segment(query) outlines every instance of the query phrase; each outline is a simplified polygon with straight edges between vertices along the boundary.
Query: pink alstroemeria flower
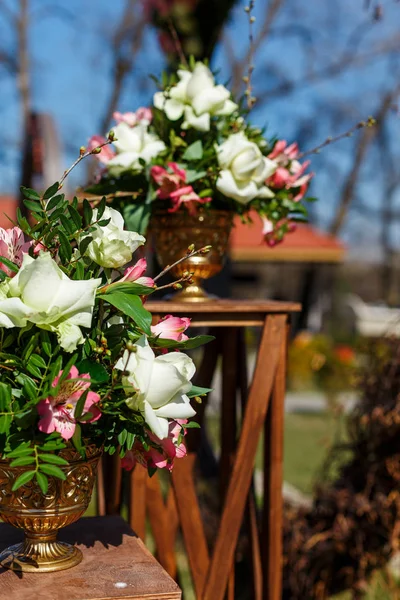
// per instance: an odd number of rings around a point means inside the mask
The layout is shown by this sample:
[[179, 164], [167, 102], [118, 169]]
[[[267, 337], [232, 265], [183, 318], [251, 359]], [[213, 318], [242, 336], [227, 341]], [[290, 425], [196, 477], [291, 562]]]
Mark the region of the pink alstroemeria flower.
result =
[[201, 198], [198, 195], [194, 190], [192, 186], [186, 186], [175, 191], [170, 194], [171, 201], [173, 205], [172, 208], [168, 209], [168, 212], [172, 213], [177, 211], [183, 204], [187, 209], [190, 215], [195, 215], [197, 211], [196, 204], [204, 204], [212, 201], [211, 197]]
[[[146, 468], [166, 468], [172, 472], [175, 458], [183, 458], [187, 452], [184, 442], [178, 443], [182, 430], [182, 426], [187, 423], [186, 418], [169, 422], [169, 432], [167, 438], [161, 440], [151, 432], [148, 432], [149, 439], [160, 448], [151, 447], [147, 452], [143, 447], [141, 443], [136, 442], [132, 448], [121, 460], [121, 467], [128, 471], [132, 470], [136, 464], [140, 464]], [[182, 431], [185, 435], [185, 430]]]
[[[99, 162], [106, 165], [115, 155], [115, 151], [111, 147], [110, 145], [105, 145], [107, 146], [102, 147], [100, 153], [94, 155]], [[87, 146], [87, 151], [90, 151], [99, 146], [107, 142], [107, 140], [105, 137], [98, 135], [93, 135], [89, 140]]]
[[286, 218], [282, 219], [275, 224], [266, 217], [262, 217], [263, 224], [263, 228], [262, 232], [264, 239], [268, 246], [273, 247], [282, 242], [284, 237], [280, 234], [284, 228], [286, 233], [291, 233], [295, 231], [297, 227], [295, 223]]
[[275, 161], [278, 166], [276, 170], [266, 181], [266, 185], [273, 189], [288, 189], [300, 188], [299, 192], [293, 197], [293, 201], [298, 201], [303, 198], [307, 190], [310, 179], [313, 177], [314, 173], [304, 174], [311, 161], [305, 161], [302, 165], [296, 158], [299, 153], [298, 144], [294, 143], [288, 146], [286, 140], [281, 140], [276, 143], [274, 148], [267, 158]]
[[182, 187], [186, 182], [186, 171], [179, 168], [178, 164], [174, 162], [171, 162], [167, 165], [171, 172], [167, 171], [164, 167], [158, 166], [153, 166], [150, 171], [152, 177], [159, 187], [156, 193], [159, 199], [168, 199], [172, 193]]
[[153, 117], [151, 108], [145, 107], [139, 107], [136, 112], [130, 112], [122, 113], [117, 111], [113, 113], [113, 117], [117, 124], [123, 122], [127, 124], [131, 127], [136, 126], [139, 122], [144, 121], [151, 122]]
[[[0, 228], [0, 255], [10, 260], [18, 266], [22, 265], [23, 254], [27, 254], [32, 243], [32, 241], [25, 241], [24, 235], [22, 231], [19, 227], [14, 227], [10, 229]], [[0, 267], [9, 277], [13, 277], [16, 273], [0, 262]]]
[[[90, 374], [79, 374], [78, 369], [73, 365], [66, 379], [61, 383], [60, 388], [56, 396], [50, 396], [38, 403], [37, 408], [40, 418], [38, 426], [39, 430], [45, 433], [59, 432], [62, 437], [67, 440], [73, 436], [77, 422], [74, 417], [74, 413], [77, 402], [90, 385]], [[100, 401], [100, 397], [96, 392], [89, 391], [86, 398], [84, 406], [83, 414], [90, 412], [92, 416], [87, 422], [93, 422], [97, 420], [101, 417], [101, 413], [96, 404]], [[62, 372], [61, 370], [52, 383], [52, 387], [57, 387]]]
[[180, 342], [188, 339], [184, 332], [190, 325], [191, 319], [184, 317], [175, 317], [172, 315], [167, 315], [160, 320], [157, 324], [151, 327], [151, 332], [155, 335], [163, 339], [168, 339]]
[[141, 277], [146, 270], [147, 266], [147, 262], [145, 258], [142, 258], [137, 261], [135, 265], [126, 269], [123, 276], [117, 283], [126, 282], [133, 282], [149, 287], [154, 287], [155, 283], [153, 279], [149, 277]]

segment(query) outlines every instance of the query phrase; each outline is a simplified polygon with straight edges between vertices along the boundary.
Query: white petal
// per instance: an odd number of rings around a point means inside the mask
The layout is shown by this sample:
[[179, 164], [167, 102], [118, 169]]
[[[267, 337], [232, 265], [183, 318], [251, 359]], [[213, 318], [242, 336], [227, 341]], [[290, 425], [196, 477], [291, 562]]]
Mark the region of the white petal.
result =
[[180, 391], [184, 389], [188, 391], [186, 388], [188, 383], [184, 375], [172, 364], [159, 359], [163, 357], [157, 357], [154, 362], [151, 380], [146, 397], [146, 401], [154, 408], [158, 408], [166, 404]]
[[155, 410], [155, 414], [159, 417], [163, 417], [169, 419], [187, 419], [193, 417], [196, 413], [192, 406], [190, 405], [190, 401], [187, 395], [183, 394], [177, 394], [169, 403]]
[[149, 163], [151, 160], [153, 158], [165, 150], [166, 146], [161, 140], [153, 140], [155, 141], [150, 141], [146, 145], [141, 152], [140, 157], [144, 159], [146, 163]]
[[168, 435], [169, 424], [167, 419], [157, 417], [153, 409], [148, 402], [144, 402], [144, 417], [146, 422], [155, 435], [159, 438], [162, 439], [166, 438]]
[[192, 108], [186, 105], [185, 110], [185, 120], [182, 125], [182, 129], [188, 129], [191, 127], [199, 131], [209, 131], [210, 127], [210, 117], [209, 113], [205, 113], [200, 116], [196, 116]]
[[184, 112], [185, 105], [181, 102], [172, 98], [168, 98], [164, 104], [163, 109], [166, 115], [171, 121], [175, 121], [181, 118]]
[[0, 301], [0, 327], [10, 328], [15, 327], [22, 327], [26, 326], [31, 310], [22, 302], [20, 298], [8, 298]]
[[227, 99], [224, 103], [224, 105], [214, 113], [215, 115], [222, 116], [228, 116], [235, 112], [238, 108], [238, 105], [230, 99]]
[[125, 170], [132, 169], [136, 169], [140, 170], [143, 168], [138, 161], [139, 157], [139, 153], [135, 152], [125, 152], [117, 155], [113, 158], [107, 163], [107, 170], [111, 173], [116, 175], [120, 173]]
[[258, 189], [257, 197], [264, 198], [272, 198], [276, 195], [266, 186], [262, 186], [262, 187]]
[[253, 177], [253, 179], [256, 183], [261, 184], [276, 171], [278, 165], [272, 160], [265, 157]]
[[242, 151], [253, 147], [253, 143], [249, 141], [243, 132], [238, 132], [238, 133], [230, 135], [226, 141], [219, 146], [217, 146], [217, 156], [219, 164], [221, 168], [225, 169], [229, 168], [231, 163], [236, 156]]
[[230, 97], [230, 93], [223, 85], [214, 87], [211, 89], [204, 89], [195, 96], [192, 101], [192, 106], [196, 114], [200, 115], [206, 112], [213, 114], [224, 106], [225, 101]]
[[130, 127], [126, 122], [121, 122], [113, 128], [114, 133], [117, 139], [113, 143], [118, 153], [123, 153], [127, 152], [134, 153], [139, 152], [141, 147], [141, 130], [139, 126], [135, 127]]
[[248, 183], [242, 183], [235, 181], [230, 170], [222, 170], [217, 181], [216, 186], [219, 191], [226, 196], [234, 199], [242, 204], [246, 204], [259, 195], [258, 186], [252, 181]]
[[[64, 277], [62, 272], [57, 265], [48, 252], [41, 252], [36, 260], [29, 261], [25, 259], [16, 279], [15, 277], [10, 283], [10, 293], [13, 295], [20, 295], [23, 302], [34, 311], [47, 311], [49, 306], [52, 302], [53, 298], [57, 295], [60, 284]], [[14, 284], [15, 279], [17, 280]]]
[[186, 95], [189, 101], [193, 102], [204, 90], [212, 91], [215, 85], [214, 78], [209, 68], [202, 63], [197, 63], [190, 78], [188, 80], [186, 90]]
[[68, 322], [63, 322], [56, 327], [51, 329], [56, 332], [60, 346], [67, 352], [72, 352], [77, 349], [77, 345], [84, 343], [85, 340], [79, 327], [75, 325]]

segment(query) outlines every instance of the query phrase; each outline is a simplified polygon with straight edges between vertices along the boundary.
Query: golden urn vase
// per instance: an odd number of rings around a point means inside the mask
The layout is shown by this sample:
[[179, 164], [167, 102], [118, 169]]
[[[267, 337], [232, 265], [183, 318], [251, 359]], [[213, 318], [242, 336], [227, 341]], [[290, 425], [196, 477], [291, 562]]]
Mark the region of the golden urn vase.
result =
[[196, 249], [206, 246], [211, 246], [211, 250], [206, 255], [196, 255], [187, 259], [172, 269], [172, 275], [176, 278], [182, 277], [183, 273], [188, 271], [192, 273], [192, 283], [188, 284], [183, 290], [174, 295], [174, 301], [191, 302], [197, 302], [211, 299], [202, 287], [201, 280], [210, 278], [221, 271], [227, 251], [230, 234], [233, 222], [233, 215], [232, 211], [214, 210], [207, 210], [203, 208], [199, 208], [194, 216], [183, 210], [171, 213], [166, 210], [159, 210], [152, 214], [150, 226], [153, 237], [153, 244], [158, 262], [164, 269], [186, 255], [188, 247], [193, 243]]
[[90, 501], [96, 476], [98, 462], [102, 451], [97, 447], [88, 445], [86, 449], [86, 460], [82, 458], [74, 449], [68, 448], [60, 452], [60, 456], [68, 460], [68, 465], [59, 466], [66, 476], [65, 480], [50, 476], [48, 478], [48, 491], [44, 495], [34, 478], [16, 491], [12, 491], [13, 484], [20, 475], [33, 467], [10, 467], [9, 462], [5, 460], [0, 460], [0, 519], [24, 531], [25, 536], [22, 542], [6, 549], [0, 555], [0, 563], [3, 567], [17, 571], [41, 573], [68, 569], [82, 561], [82, 552], [73, 545], [57, 541], [58, 530], [78, 520], [85, 512]]

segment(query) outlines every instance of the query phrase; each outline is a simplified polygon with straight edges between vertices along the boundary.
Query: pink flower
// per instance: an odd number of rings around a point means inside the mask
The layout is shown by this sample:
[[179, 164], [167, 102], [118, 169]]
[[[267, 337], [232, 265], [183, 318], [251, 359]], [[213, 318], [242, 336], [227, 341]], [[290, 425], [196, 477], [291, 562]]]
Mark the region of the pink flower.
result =
[[158, 198], [163, 199], [168, 199], [173, 192], [179, 190], [186, 181], [186, 171], [179, 168], [178, 164], [174, 162], [171, 162], [167, 165], [171, 172], [167, 171], [164, 167], [158, 166], [153, 166], [150, 171], [152, 177], [159, 187], [157, 194]]
[[128, 471], [132, 470], [137, 463], [147, 468], [166, 468], [171, 472], [175, 458], [183, 458], [187, 453], [185, 444], [181, 441], [179, 444], [179, 438], [187, 432], [181, 427], [187, 423], [187, 419], [180, 419], [169, 423], [169, 430], [168, 437], [162, 440], [149, 431], [147, 433], [150, 440], [155, 446], [151, 446], [149, 450], [145, 450], [141, 442], [135, 442], [131, 450], [127, 452], [121, 461], [121, 467]]
[[154, 335], [158, 336], [163, 339], [168, 339], [173, 340], [178, 342], [187, 340], [189, 338], [183, 333], [190, 325], [191, 319], [183, 317], [184, 318], [176, 317], [171, 315], [167, 315], [160, 320], [157, 324], [151, 327], [151, 331]]
[[[107, 164], [115, 155], [115, 151], [108, 145], [103, 147], [102, 146], [100, 153], [94, 155], [98, 161], [103, 164]], [[107, 142], [107, 140], [105, 137], [98, 135], [93, 135], [89, 140], [87, 146], [87, 150], [90, 151]]]
[[153, 117], [151, 109], [147, 107], [139, 107], [136, 112], [130, 112], [122, 113], [117, 111], [113, 113], [113, 117], [117, 124], [123, 122], [127, 124], [131, 127], [136, 126], [139, 122], [144, 121], [151, 122]]
[[272, 221], [265, 217], [262, 217], [263, 223], [263, 232], [264, 240], [270, 247], [274, 247], [279, 243], [283, 241], [284, 235], [286, 233], [290, 233], [295, 231], [297, 227], [295, 223], [291, 221], [287, 218], [283, 218], [274, 225]]
[[[18, 227], [14, 227], [10, 229], [6, 229], [0, 228], [0, 255], [10, 260], [18, 266], [22, 265], [23, 254], [28, 253], [29, 249], [33, 242], [32, 241], [26, 242], [22, 230]], [[13, 277], [16, 273], [0, 262], [0, 267], [9, 277]]]
[[147, 262], [145, 258], [141, 258], [143, 259], [139, 259], [135, 265], [126, 269], [122, 278], [117, 283], [126, 282], [133, 282], [149, 287], [154, 287], [155, 283], [153, 279], [149, 277], [142, 277], [142, 275], [146, 270], [147, 266]]
[[275, 145], [274, 149], [268, 156], [268, 158], [275, 161], [278, 166], [276, 170], [266, 181], [266, 185], [273, 189], [291, 189], [300, 188], [298, 192], [292, 199], [297, 202], [303, 198], [307, 190], [310, 179], [313, 177], [313, 173], [303, 175], [311, 162], [306, 160], [302, 165], [296, 158], [299, 153], [298, 145], [294, 143], [288, 146], [286, 140], [280, 140]]
[[[49, 396], [38, 403], [37, 408], [40, 418], [38, 426], [39, 430], [45, 433], [59, 432], [64, 439], [68, 440], [73, 436], [76, 426], [77, 421], [75, 420], [74, 413], [76, 405], [82, 395], [90, 386], [90, 374], [79, 374], [78, 369], [73, 365], [67, 377], [61, 384], [56, 396]], [[92, 416], [87, 422], [93, 422], [97, 420], [101, 417], [101, 413], [96, 404], [100, 401], [100, 397], [96, 392], [89, 391], [86, 398], [84, 406], [83, 414], [90, 412]], [[52, 384], [53, 388], [57, 388], [62, 372], [61, 370], [58, 375], [54, 380]]]
[[186, 186], [171, 193], [170, 196], [173, 206], [167, 211], [172, 213], [178, 211], [178, 210], [182, 204], [188, 209], [189, 214], [194, 215], [196, 214], [196, 203], [203, 204], [211, 202], [212, 198], [211, 197], [201, 198], [195, 192], [192, 186]]

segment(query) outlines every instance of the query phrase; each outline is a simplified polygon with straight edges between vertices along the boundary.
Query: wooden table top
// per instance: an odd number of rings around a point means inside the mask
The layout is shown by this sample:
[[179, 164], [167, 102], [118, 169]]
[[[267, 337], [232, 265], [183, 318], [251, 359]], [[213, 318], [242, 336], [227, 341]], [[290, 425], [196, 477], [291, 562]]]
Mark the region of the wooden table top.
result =
[[259, 326], [264, 324], [267, 315], [286, 314], [300, 311], [302, 306], [298, 303], [267, 300], [246, 300], [214, 299], [201, 302], [177, 302], [172, 299], [158, 301], [148, 300], [145, 305], [148, 310], [160, 317], [169, 314], [191, 317], [192, 321], [191, 326], [216, 326], [220, 327], [245, 326]]
[[[132, 531], [123, 519], [117, 516], [83, 518], [76, 523], [60, 531], [59, 539], [76, 544], [83, 553], [83, 561], [74, 568], [54, 573], [37, 574], [33, 573], [17, 574], [11, 571], [0, 569], [1, 598], [12, 600], [181, 600], [181, 593], [177, 585], [163, 569]], [[0, 550], [22, 539], [22, 532], [6, 524], [0, 524]]]

